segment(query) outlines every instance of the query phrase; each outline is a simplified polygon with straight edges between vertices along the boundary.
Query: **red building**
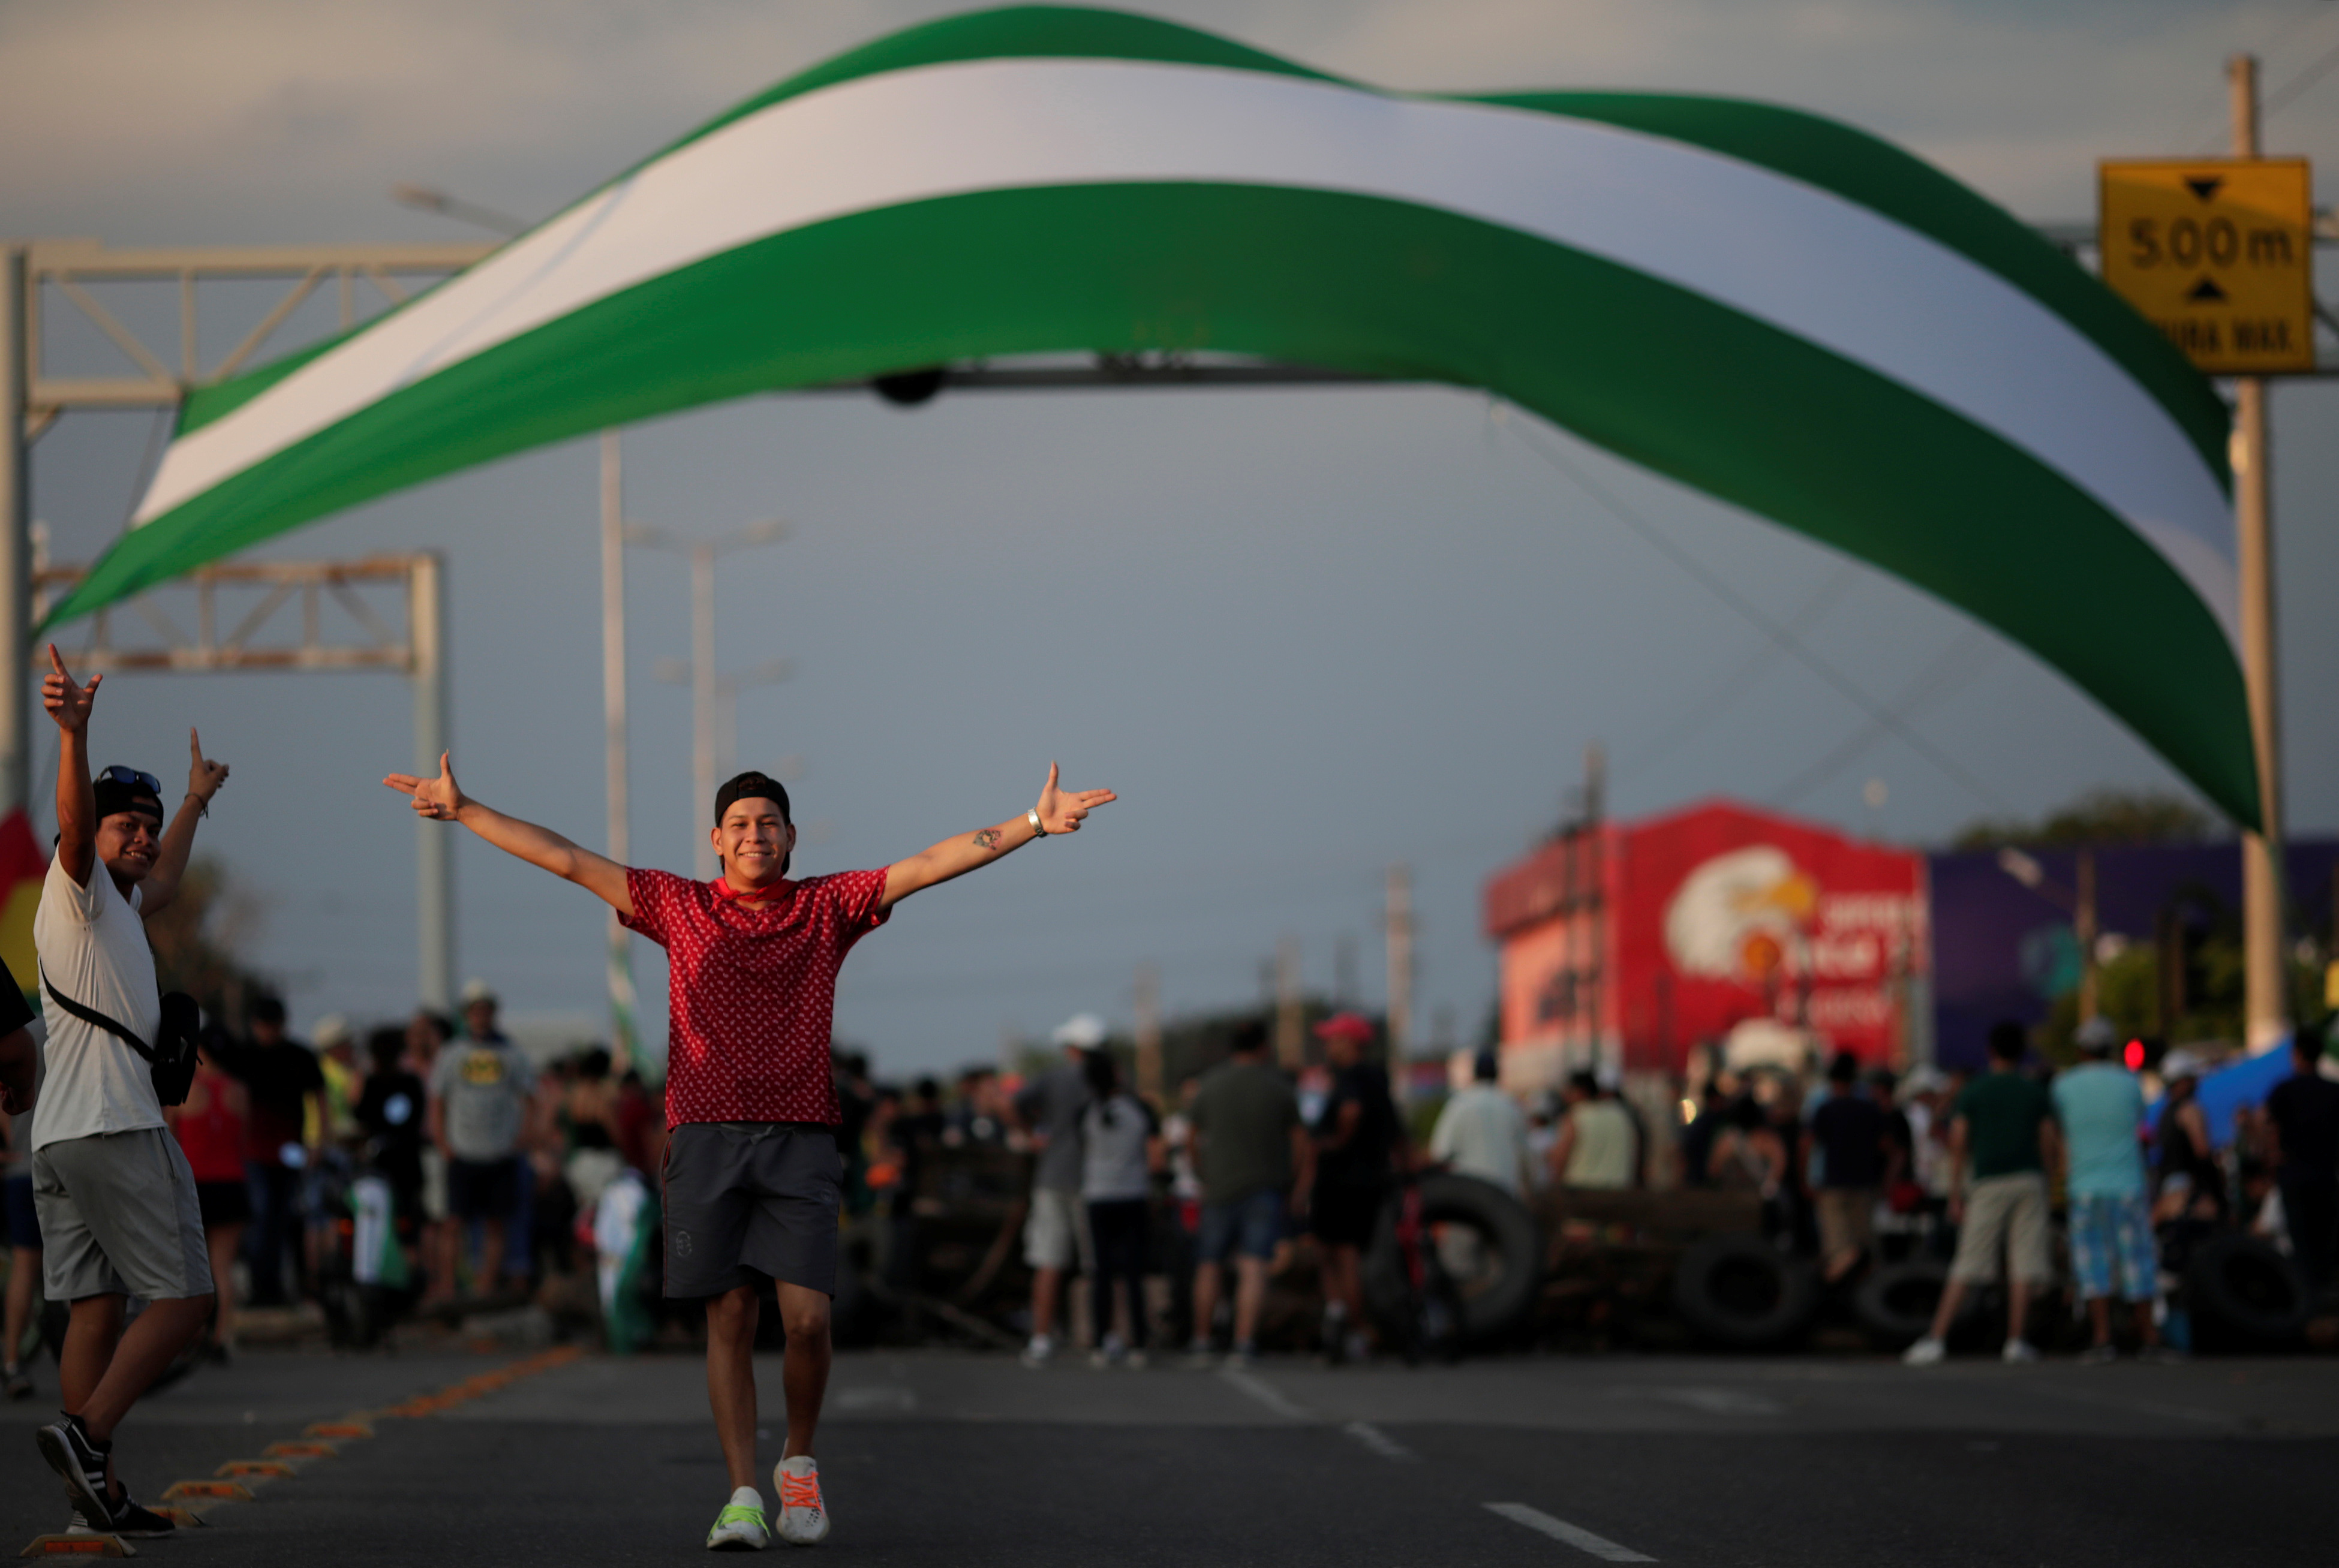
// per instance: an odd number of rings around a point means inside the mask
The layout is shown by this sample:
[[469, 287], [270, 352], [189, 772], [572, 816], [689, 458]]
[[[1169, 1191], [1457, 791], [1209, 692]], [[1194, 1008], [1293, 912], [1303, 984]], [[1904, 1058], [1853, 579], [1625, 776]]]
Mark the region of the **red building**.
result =
[[1547, 1084], [1574, 1067], [1609, 1064], [1629, 1073], [1679, 1073], [1698, 1042], [1796, 1037], [1821, 1050], [1848, 1049], [1880, 1062], [1905, 1058], [1916, 981], [1927, 964], [1925, 863], [1922, 855], [1850, 839], [1829, 829], [1718, 801], [1634, 823], [1606, 823], [1562, 834], [1488, 881], [1485, 894], [1485, 930], [1499, 944], [1504, 1081], [1519, 1089]]

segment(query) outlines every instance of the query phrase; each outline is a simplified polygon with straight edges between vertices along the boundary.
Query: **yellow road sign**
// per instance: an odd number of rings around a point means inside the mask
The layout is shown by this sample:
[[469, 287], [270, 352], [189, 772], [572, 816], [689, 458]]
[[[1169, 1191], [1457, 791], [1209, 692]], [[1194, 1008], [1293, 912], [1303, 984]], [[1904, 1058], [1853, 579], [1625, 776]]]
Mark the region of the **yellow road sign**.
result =
[[2219, 373], [2275, 373], [2314, 369], [2311, 173], [2306, 159], [2202, 159], [2183, 162], [2107, 161], [2100, 165], [2100, 249], [2103, 279], [2171, 339], [2202, 370]]

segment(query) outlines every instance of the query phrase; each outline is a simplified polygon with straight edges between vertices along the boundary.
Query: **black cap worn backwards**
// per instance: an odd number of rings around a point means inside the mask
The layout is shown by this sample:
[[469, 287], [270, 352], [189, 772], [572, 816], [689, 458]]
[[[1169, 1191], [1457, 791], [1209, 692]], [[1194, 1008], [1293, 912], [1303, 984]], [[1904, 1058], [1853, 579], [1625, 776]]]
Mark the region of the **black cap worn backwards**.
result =
[[718, 788], [715, 802], [715, 823], [719, 826], [730, 805], [743, 799], [765, 798], [773, 800], [777, 805], [784, 822], [792, 822], [789, 798], [784, 787], [777, 781], [760, 772], [752, 770], [735, 776]]
[[109, 769], [94, 781], [93, 791], [95, 811], [99, 820], [113, 814], [133, 812], [153, 817], [158, 830], [163, 819], [163, 810], [157, 794], [138, 783], [126, 783], [110, 775], [124, 770]]

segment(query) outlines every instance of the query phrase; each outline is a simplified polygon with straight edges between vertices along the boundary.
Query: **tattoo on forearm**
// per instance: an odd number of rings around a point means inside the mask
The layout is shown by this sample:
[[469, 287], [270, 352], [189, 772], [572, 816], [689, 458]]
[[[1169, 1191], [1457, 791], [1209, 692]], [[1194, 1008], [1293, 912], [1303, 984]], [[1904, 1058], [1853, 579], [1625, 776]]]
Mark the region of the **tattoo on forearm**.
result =
[[994, 847], [999, 843], [1001, 836], [996, 829], [985, 829], [975, 833], [972, 840], [977, 847], [987, 850]]

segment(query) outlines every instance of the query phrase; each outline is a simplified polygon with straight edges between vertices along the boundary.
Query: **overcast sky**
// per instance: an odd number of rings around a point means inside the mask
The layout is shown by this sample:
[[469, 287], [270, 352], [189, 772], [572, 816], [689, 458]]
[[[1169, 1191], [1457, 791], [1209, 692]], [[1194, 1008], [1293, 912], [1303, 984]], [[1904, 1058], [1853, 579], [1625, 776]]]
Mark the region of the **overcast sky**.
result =
[[[2093, 785], [2182, 789], [2166, 768], [2058, 676], [1929, 599], [1768, 524], [1636, 472], [1463, 391], [1377, 390], [944, 398], [912, 413], [851, 398], [765, 398], [652, 423], [627, 435], [628, 512], [689, 534], [785, 515], [792, 540], [726, 559], [718, 595], [722, 667], [790, 658], [795, 678], [741, 697], [742, 762], [798, 760], [803, 871], [877, 864], [1024, 808], [1056, 756], [1069, 784], [1122, 792], [1088, 832], [910, 902], [846, 966], [838, 1025], [896, 1073], [953, 1065], [1088, 1009], [1127, 1026], [1134, 967], [1156, 962], [1173, 1012], [1251, 1001], [1278, 938], [1297, 937], [1309, 985], [1329, 991], [1346, 942], [1366, 1003], [1384, 995], [1377, 929], [1385, 868], [1411, 864], [1422, 909], [1421, 1023], [1474, 1034], [1491, 1002], [1492, 957], [1476, 926], [1482, 881], [1557, 818], [1589, 742], [1609, 749], [1614, 810], [1631, 816], [1724, 793], [1894, 840], [1933, 842], [1979, 814], [2040, 811]], [[392, 182], [419, 182], [534, 220], [740, 97], [847, 46], [957, 6], [876, 3], [402, 1], [399, 5], [8, 0], [0, 34], [0, 232], [133, 244], [468, 240], [476, 231], [390, 202]], [[1909, 145], [2028, 220], [2091, 220], [2097, 158], [2219, 151], [2226, 54], [2265, 52], [2272, 151], [2339, 157], [2337, 5], [1690, 0], [1439, 0], [1435, 4], [1225, 1], [1153, 9], [1339, 72], [1404, 88], [1625, 86], [1752, 95], [1831, 113]], [[414, 991], [412, 825], [375, 778], [410, 763], [409, 695], [392, 676], [123, 677], [108, 684], [95, 733], [98, 758], [177, 770], [190, 721], [237, 771], [203, 837], [253, 897], [253, 957], [286, 980], [297, 1021], [402, 1012]], [[462, 474], [291, 535], [266, 553], [307, 557], [438, 546], [449, 558], [457, 769], [472, 794], [597, 843], [602, 817], [594, 451], [578, 442]], [[2339, 392], [2295, 381], [2275, 395], [2278, 546], [2291, 814], [2302, 833], [2339, 828], [2339, 741], [2330, 722], [2339, 560]], [[470, 842], [457, 855], [462, 961], [524, 1011], [593, 1014], [600, 1005], [599, 905]], [[630, 560], [635, 858], [686, 871], [706, 806], [690, 798], [687, 695], [651, 678], [654, 661], [689, 651], [681, 563], [639, 551]], [[123, 525], [157, 431], [151, 414], [69, 415], [35, 449], [35, 504], [64, 559], [86, 559]], [[1644, 528], [1688, 550], [1960, 764], [1961, 781], [1892, 736], [1645, 540]], [[57, 323], [59, 368], [113, 372], [108, 350]], [[267, 308], [255, 294], [204, 327], [214, 360]], [[646, 1015], [662, 1034], [663, 958], [636, 944]], [[108, 299], [166, 346], [169, 300]], [[326, 324], [304, 312], [274, 346]]]

